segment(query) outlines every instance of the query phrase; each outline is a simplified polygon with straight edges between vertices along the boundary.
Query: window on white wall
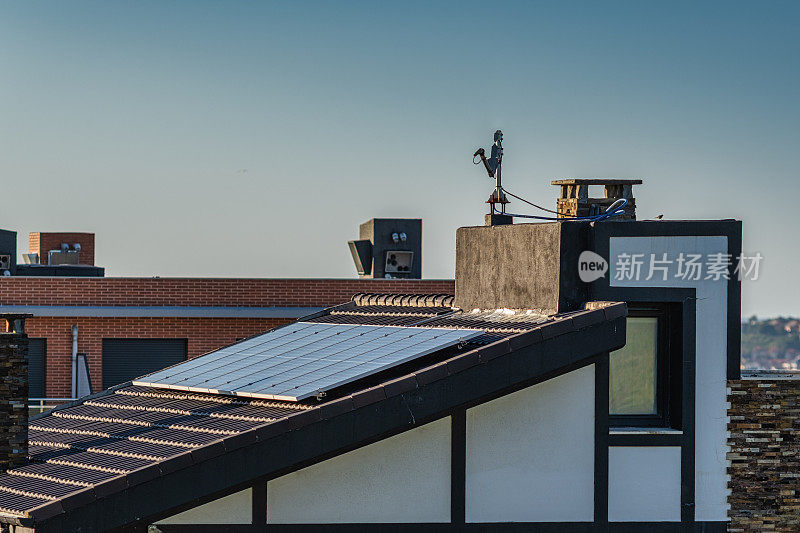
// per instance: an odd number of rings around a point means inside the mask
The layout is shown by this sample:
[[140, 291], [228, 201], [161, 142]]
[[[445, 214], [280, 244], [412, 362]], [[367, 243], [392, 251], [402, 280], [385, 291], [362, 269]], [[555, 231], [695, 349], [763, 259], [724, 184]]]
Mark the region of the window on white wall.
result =
[[616, 415], [658, 415], [657, 390], [658, 334], [659, 318], [649, 316], [637, 316], [627, 318], [627, 333], [626, 346], [612, 353], [610, 360], [610, 413]]
[[629, 315], [627, 321], [626, 346], [610, 354], [609, 380], [609, 413], [614, 426], [655, 426], [680, 428], [681, 371], [680, 334], [680, 321], [676, 315], [676, 307], [666, 304], [649, 304], [629, 303]]

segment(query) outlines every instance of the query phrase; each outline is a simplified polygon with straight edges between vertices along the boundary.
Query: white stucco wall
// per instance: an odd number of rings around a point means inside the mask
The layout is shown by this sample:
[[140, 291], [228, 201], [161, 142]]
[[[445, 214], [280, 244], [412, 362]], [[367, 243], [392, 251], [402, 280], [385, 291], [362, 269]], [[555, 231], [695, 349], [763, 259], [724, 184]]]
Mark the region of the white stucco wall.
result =
[[270, 481], [267, 490], [267, 517], [269, 523], [285, 523], [450, 522], [451, 444], [451, 420], [447, 417]]
[[158, 524], [252, 524], [252, 489], [245, 490], [229, 495], [170, 517], [160, 521]]
[[610, 447], [609, 452], [609, 522], [636, 521], [672, 521], [679, 522], [681, 518], [681, 447]]
[[594, 510], [594, 412], [595, 377], [594, 364], [467, 410], [466, 515], [467, 522], [592, 521]]
[[639, 280], [615, 280], [619, 253], [645, 254], [648, 259], [653, 252], [659, 259], [664, 252], [673, 260], [682, 252], [706, 255], [716, 253], [728, 253], [727, 237], [719, 236], [703, 237], [614, 237], [610, 239], [610, 285], [617, 287], [675, 287], [696, 288], [696, 351], [697, 363], [696, 368], [695, 443], [695, 518], [699, 521], [727, 521], [727, 485], [726, 462], [727, 442], [726, 383], [727, 339], [727, 282], [723, 280], [684, 280], [675, 277], [678, 265], [672, 264], [665, 282], [658, 273], [652, 280], [645, 280], [646, 274]]

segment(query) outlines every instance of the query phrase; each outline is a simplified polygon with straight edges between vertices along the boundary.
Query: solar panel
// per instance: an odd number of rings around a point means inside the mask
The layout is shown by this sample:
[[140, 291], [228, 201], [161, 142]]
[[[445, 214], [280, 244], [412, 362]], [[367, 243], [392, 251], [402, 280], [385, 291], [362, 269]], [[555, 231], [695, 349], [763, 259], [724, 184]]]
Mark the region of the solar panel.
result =
[[292, 401], [298, 401], [473, 338], [483, 334], [483, 330], [314, 323], [300, 322], [271, 331], [135, 380], [132, 384], [190, 391]]

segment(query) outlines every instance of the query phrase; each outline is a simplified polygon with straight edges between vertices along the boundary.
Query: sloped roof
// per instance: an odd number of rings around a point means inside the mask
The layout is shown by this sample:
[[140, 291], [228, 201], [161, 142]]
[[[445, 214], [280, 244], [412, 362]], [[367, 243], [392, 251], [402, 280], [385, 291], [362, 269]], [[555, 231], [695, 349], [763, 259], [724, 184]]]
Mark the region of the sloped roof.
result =
[[193, 451], [310, 408], [306, 405], [275, 401], [247, 400], [216, 395], [205, 395], [162, 390], [146, 387], [125, 386], [54, 411], [30, 421], [28, 439], [31, 464], [0, 474], [0, 513], [20, 514], [98, 484], [116, 481], [128, 483], [126, 475], [171, 460], [189, 460]]
[[[79, 524], [86, 532], [121, 526], [245, 482], [400, 428], [408, 428], [462, 403], [569, 365], [624, 344], [625, 304], [594, 301], [582, 311], [546, 316], [527, 310], [462, 311], [448, 307], [453, 303], [444, 296], [358, 295], [349, 303], [310, 317], [306, 321], [341, 321], [345, 323], [393, 325], [482, 329], [487, 332], [458, 350], [452, 348], [355, 384], [355, 388], [332, 391], [321, 404], [312, 399], [305, 403], [245, 399], [211, 394], [184, 392], [124, 384], [31, 419], [29, 436], [31, 464], [0, 475], [0, 521], [51, 531], [68, 530]], [[415, 395], [414, 408], [396, 409], [397, 398], [409, 406], [407, 395]], [[331, 424], [341, 428], [337, 438], [308, 431], [331, 431]], [[444, 395], [439, 384], [452, 381]], [[354, 425], [351, 417], [367, 416]]]

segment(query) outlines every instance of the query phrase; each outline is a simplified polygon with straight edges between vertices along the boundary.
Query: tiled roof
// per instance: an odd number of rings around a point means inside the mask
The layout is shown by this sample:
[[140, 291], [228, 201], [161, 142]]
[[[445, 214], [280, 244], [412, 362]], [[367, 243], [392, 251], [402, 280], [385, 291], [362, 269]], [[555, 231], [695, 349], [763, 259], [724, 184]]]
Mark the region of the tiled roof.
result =
[[128, 386], [63, 409], [58, 409], [29, 422], [29, 455], [32, 463], [0, 475], [0, 513], [19, 514], [88, 487], [117, 478], [121, 480], [131, 473], [217, 442], [224, 437], [239, 434], [299, 412], [307, 410], [308, 406], [286, 402], [244, 400], [221, 396], [196, 394]]
[[469, 342], [474, 345], [488, 344], [502, 338], [536, 328], [549, 321], [557, 320], [558, 316], [548, 316], [532, 310], [481, 310], [463, 311], [452, 308], [453, 297], [440, 295], [424, 296], [380, 294], [357, 294], [349, 304], [332, 309], [329, 313], [309, 320], [314, 322], [346, 324], [437, 327], [445, 328], [482, 329], [487, 332]]
[[[403, 295], [358, 294], [353, 297], [353, 301], [348, 304], [331, 309], [327, 314], [307, 320], [311, 322], [345, 324], [410, 326], [420, 324], [438, 316], [452, 313], [454, 309], [443, 304], [452, 303], [452, 297], [434, 297], [426, 298]], [[377, 302], [390, 302], [384, 305]], [[432, 305], [423, 305], [427, 301]]]
[[451, 308], [454, 300], [454, 296], [450, 294], [427, 294], [423, 295], [415, 294], [392, 294], [370, 293], [359, 293], [353, 296], [352, 301], [359, 306], [389, 306], [412, 307], [430, 307]]
[[320, 317], [310, 320], [312, 322], [334, 324], [371, 325], [382, 326], [411, 326], [415, 325], [425, 318], [430, 318], [413, 314], [399, 315], [389, 315], [377, 314], [363, 315], [347, 313], [335, 314]]
[[427, 323], [426, 327], [465, 328], [473, 328], [482, 329], [489, 332], [517, 333], [531, 330], [547, 322], [555, 320], [554, 316], [543, 315], [530, 310], [516, 310], [502, 309], [485, 311], [477, 310], [469, 312], [458, 312], [438, 318]]
[[365, 324], [380, 322], [392, 325], [482, 329], [487, 332], [475, 341], [458, 352], [447, 350], [398, 375], [381, 375], [379, 380], [343, 395], [331, 394], [319, 405], [237, 398], [226, 396], [125, 385], [56, 409], [30, 421], [29, 444], [30, 464], [0, 475], [0, 521], [33, 525], [59, 516], [68, 511], [161, 476], [165, 476], [246, 446], [268, 441], [278, 435], [388, 399], [432, 383], [548, 339], [618, 319], [626, 314], [625, 305], [607, 302], [588, 305], [586, 310], [547, 317], [527, 310], [462, 311], [451, 308], [445, 297], [415, 298], [408, 295], [357, 295], [353, 301], [309, 320]]
[[310, 322], [348, 324], [410, 326], [423, 322], [440, 315], [453, 312], [451, 308], [428, 307], [368, 306], [352, 305], [346, 308], [333, 310], [328, 314], [308, 320]]

